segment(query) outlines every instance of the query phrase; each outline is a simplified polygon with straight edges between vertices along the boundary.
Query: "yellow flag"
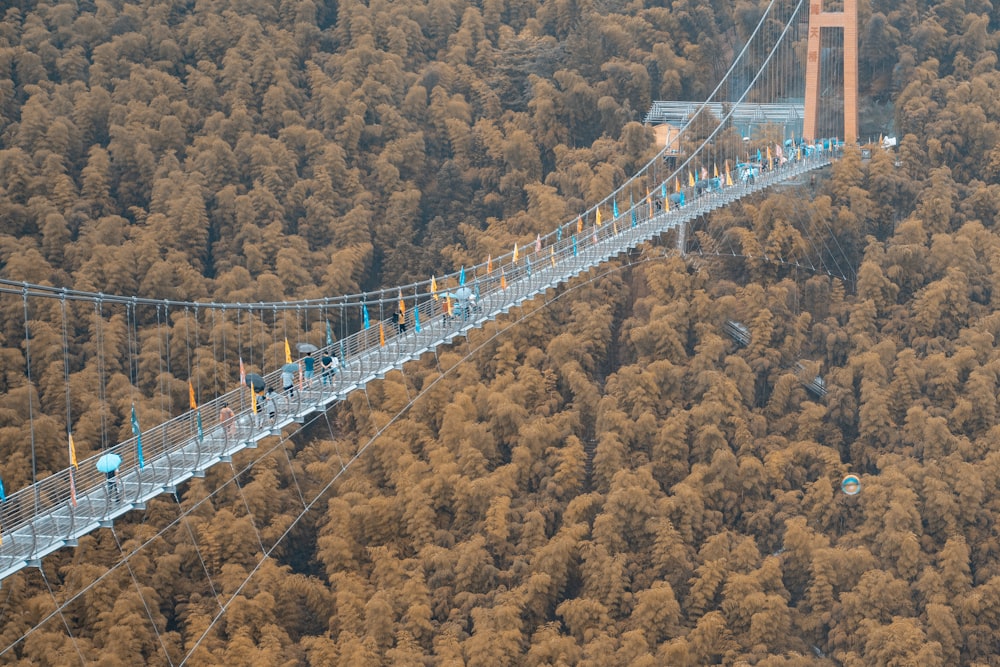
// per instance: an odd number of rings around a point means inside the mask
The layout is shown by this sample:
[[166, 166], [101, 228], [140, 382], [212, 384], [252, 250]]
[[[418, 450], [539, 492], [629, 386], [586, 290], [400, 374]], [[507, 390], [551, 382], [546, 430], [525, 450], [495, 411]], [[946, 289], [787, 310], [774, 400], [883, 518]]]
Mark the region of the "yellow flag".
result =
[[399, 296], [399, 309], [400, 315], [405, 315], [405, 311], [406, 309], [404, 301], [400, 289]]
[[438, 300], [439, 298], [437, 291], [436, 279], [432, 275], [430, 287], [434, 300]]
[[717, 167], [717, 163], [713, 163], [713, 177], [718, 178], [719, 176], [719, 172]]
[[695, 184], [695, 180], [692, 172], [689, 169], [689, 186], [694, 188]]
[[679, 176], [675, 178], [675, 191], [680, 193], [681, 189], [680, 183], [679, 179]]
[[[287, 336], [284, 341], [285, 357], [285, 363], [292, 363], [292, 357], [290, 348]], [[193, 408], [197, 406], [192, 405]]]
[[733, 184], [730, 171], [729, 171], [728, 167], [727, 167], [725, 175], [726, 181], [726, 185], [728, 186], [732, 186]]
[[596, 226], [600, 227], [602, 223], [601, 212], [599, 205], [596, 210]]
[[446, 300], [445, 307], [445, 311], [448, 316], [452, 316], [452, 306], [450, 294], [446, 294], [445, 299]]
[[617, 236], [618, 231], [617, 224], [617, 219], [613, 219], [613, 234]]
[[379, 323], [379, 331], [380, 345], [384, 347], [386, 344], [383, 324], [381, 320]]
[[667, 197], [664, 201], [664, 209], [666, 212], [670, 212], [670, 208], [669, 197]]
[[556, 265], [556, 260], [554, 254], [554, 246], [550, 246], [550, 254], [552, 266], [555, 267]]
[[257, 414], [257, 408], [256, 393], [254, 388], [251, 383], [250, 389], [251, 387], [251, 407], [253, 414]]
[[647, 186], [647, 195], [646, 199], [648, 208], [648, 217], [652, 218], [654, 213], [653, 202], [651, 197], [651, 193], [649, 188]]
[[77, 468], [78, 464], [74, 441], [73, 438], [72, 433], [68, 433], [68, 442], [70, 462], [72, 467]]
[[505, 290], [507, 286], [506, 283], [505, 274], [503, 270], [503, 268], [501, 268], [501, 280], [500, 282], [501, 288]]
[[513, 261], [515, 264], [518, 260], [519, 255], [517, 243], [515, 241], [513, 252]]
[[488, 255], [487, 268], [487, 273], [491, 273], [492, 271], [492, 262], [491, 255], [492, 254]]
[[[189, 386], [189, 393], [190, 409], [197, 409], [197, 404], [194, 389], [190, 379], [189, 380], [188, 384]], [[286, 345], [287, 347], [287, 340]]]

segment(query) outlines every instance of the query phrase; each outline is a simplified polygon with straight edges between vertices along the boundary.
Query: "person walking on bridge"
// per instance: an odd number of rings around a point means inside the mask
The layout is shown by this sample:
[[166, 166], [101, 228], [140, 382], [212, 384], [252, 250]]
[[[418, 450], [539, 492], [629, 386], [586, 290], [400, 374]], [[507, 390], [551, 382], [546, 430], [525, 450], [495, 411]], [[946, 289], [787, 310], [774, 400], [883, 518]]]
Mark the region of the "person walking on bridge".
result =
[[219, 412], [219, 422], [222, 426], [227, 439], [235, 436], [236, 432], [235, 415], [234, 411], [230, 408], [228, 403], [223, 403]]

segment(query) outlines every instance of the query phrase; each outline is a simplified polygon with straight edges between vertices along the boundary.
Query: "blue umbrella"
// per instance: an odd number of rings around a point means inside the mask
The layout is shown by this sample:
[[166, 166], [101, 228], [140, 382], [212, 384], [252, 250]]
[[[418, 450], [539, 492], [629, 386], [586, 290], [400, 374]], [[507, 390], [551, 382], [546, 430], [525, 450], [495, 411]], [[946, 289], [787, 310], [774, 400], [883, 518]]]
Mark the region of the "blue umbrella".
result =
[[108, 453], [101, 456], [96, 463], [96, 467], [99, 472], [106, 473], [110, 473], [116, 471], [122, 463], [122, 459], [119, 455], [112, 453]]

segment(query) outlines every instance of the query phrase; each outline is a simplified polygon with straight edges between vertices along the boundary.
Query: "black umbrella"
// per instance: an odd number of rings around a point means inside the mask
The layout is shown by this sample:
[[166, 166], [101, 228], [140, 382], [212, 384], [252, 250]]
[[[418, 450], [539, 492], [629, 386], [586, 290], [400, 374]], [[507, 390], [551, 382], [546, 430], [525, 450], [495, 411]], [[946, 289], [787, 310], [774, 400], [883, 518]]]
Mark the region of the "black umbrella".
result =
[[246, 375], [245, 382], [247, 386], [259, 392], [264, 390], [266, 386], [265, 380], [260, 374], [251, 373]]

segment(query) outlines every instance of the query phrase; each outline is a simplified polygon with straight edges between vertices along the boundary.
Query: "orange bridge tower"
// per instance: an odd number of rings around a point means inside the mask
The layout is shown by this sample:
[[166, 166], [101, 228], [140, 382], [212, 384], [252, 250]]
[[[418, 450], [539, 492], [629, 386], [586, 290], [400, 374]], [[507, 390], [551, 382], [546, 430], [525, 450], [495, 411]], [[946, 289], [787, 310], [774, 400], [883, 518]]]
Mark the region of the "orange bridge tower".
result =
[[844, 103], [844, 139], [847, 144], [856, 144], [858, 135], [857, 105], [858, 85], [858, 45], [857, 0], [842, 0], [843, 12], [828, 12], [823, 10], [823, 0], [810, 0], [808, 28], [804, 121], [804, 138], [816, 140], [820, 87], [821, 31], [825, 28], [841, 28], [843, 33]]

